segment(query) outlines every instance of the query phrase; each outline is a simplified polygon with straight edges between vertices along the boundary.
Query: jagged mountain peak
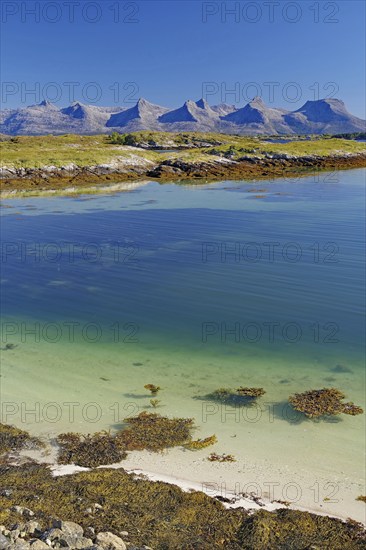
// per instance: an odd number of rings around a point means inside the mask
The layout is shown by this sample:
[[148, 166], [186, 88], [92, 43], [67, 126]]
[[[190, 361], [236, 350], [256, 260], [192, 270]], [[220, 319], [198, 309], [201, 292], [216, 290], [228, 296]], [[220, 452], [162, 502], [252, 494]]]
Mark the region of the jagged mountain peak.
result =
[[195, 102], [198, 107], [202, 109], [211, 109], [210, 105], [208, 103], [205, 99], [202, 98]]
[[326, 98], [318, 100], [308, 101], [299, 109], [295, 113], [303, 114], [309, 120], [315, 122], [330, 122], [336, 120], [345, 120], [351, 116], [346, 107], [343, 101], [336, 98]]
[[255, 96], [252, 100], [247, 103], [250, 105], [257, 106], [266, 107], [266, 105], [263, 100], [260, 96]]
[[181, 107], [177, 109], [171, 110], [164, 114], [159, 118], [159, 122], [172, 124], [177, 123], [184, 123], [188, 124], [194, 123], [204, 125], [205, 128], [214, 126], [218, 119], [218, 115], [203, 98], [202, 98], [197, 101], [189, 100], [185, 101]]
[[255, 98], [248, 103], [242, 108], [223, 117], [221, 119], [228, 122], [232, 122], [236, 124], [240, 124], [265, 123], [267, 118], [266, 113], [267, 109], [261, 98]]
[[135, 105], [127, 109], [115, 113], [111, 115], [106, 124], [107, 127], [126, 127], [128, 128], [134, 124], [136, 125], [136, 129], [156, 129], [158, 117], [159, 117], [169, 109], [167, 109], [149, 102], [143, 98], [140, 98]]
[[146, 98], [140, 97], [135, 105], [136, 108], [141, 109], [164, 109], [164, 107], [162, 107], [156, 104], [152, 103], [145, 99]]
[[54, 104], [47, 100], [43, 100], [43, 101], [39, 103], [39, 106], [44, 107], [57, 107]]
[[48, 110], [59, 111], [59, 108], [54, 104], [47, 100], [44, 100], [39, 103], [34, 105], [28, 106], [30, 107], [25, 107], [25, 109], [37, 109]]
[[62, 113], [66, 115], [72, 116], [72, 117], [81, 119], [87, 117], [90, 112], [91, 114], [93, 107], [91, 106], [85, 105], [79, 102], [73, 102], [71, 105], [61, 110]]
[[87, 134], [106, 133], [113, 129], [125, 132], [131, 132], [141, 130], [173, 131], [216, 131], [226, 133], [253, 134], [292, 134], [364, 132], [366, 122], [350, 114], [342, 100], [335, 98], [329, 98], [313, 101], [308, 101], [299, 109], [293, 112], [267, 106], [261, 97], [255, 97], [242, 108], [224, 104], [211, 107], [206, 100], [202, 98], [196, 101], [189, 99], [179, 108], [171, 109], [154, 104], [142, 97], [132, 106], [127, 108], [119, 107], [105, 107], [84, 104], [78, 101], [62, 109], [45, 100], [39, 104], [17, 109], [0, 111], [0, 133], [15, 135], [37, 135], [67, 133]]

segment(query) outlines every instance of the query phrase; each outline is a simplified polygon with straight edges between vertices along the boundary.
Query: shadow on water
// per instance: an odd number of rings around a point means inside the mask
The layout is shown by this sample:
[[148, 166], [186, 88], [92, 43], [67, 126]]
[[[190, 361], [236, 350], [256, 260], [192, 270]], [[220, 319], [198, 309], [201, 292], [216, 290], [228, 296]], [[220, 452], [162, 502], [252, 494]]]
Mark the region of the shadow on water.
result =
[[335, 416], [324, 416], [317, 418], [309, 418], [303, 413], [294, 409], [292, 405], [287, 401], [280, 402], [271, 404], [271, 410], [273, 417], [273, 419], [277, 419], [285, 421], [292, 425], [297, 425], [310, 422], [315, 423], [322, 423], [322, 422], [335, 424], [339, 423], [343, 421], [341, 417]]
[[235, 407], [250, 407], [259, 406], [255, 398], [247, 396], [243, 396], [234, 394], [229, 394], [223, 398], [219, 398], [212, 394], [208, 394], [204, 396], [193, 396], [193, 399], [197, 400], [210, 402], [215, 403], [218, 405], [225, 405]]
[[145, 394], [138, 394], [130, 393], [126, 393], [125, 392], [124, 397], [132, 399], [144, 399], [151, 398], [151, 395]]

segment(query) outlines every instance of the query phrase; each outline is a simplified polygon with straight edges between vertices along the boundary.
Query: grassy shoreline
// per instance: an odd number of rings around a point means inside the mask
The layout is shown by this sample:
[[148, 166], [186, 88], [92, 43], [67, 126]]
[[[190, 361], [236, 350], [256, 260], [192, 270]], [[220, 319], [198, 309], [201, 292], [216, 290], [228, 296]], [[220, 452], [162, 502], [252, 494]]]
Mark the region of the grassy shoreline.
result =
[[173, 134], [154, 132], [137, 132], [133, 134], [105, 136], [78, 136], [74, 135], [6, 138], [0, 141], [0, 182], [3, 195], [13, 191], [35, 191], [39, 193], [48, 190], [64, 190], [70, 187], [80, 188], [149, 179], [163, 182], [189, 180], [208, 182], [223, 179], [263, 179], [306, 175], [315, 171], [347, 169], [366, 166], [366, 147], [364, 143], [329, 137], [292, 140], [287, 143], [274, 143], [263, 138], [191, 133]]

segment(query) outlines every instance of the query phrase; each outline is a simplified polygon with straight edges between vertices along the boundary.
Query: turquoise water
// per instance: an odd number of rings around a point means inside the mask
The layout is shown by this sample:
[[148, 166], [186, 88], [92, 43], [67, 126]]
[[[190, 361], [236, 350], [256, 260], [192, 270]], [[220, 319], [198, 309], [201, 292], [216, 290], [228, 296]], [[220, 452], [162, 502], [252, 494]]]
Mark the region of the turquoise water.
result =
[[[272, 461], [291, 456], [295, 465], [302, 453], [311, 468], [318, 468], [320, 454], [332, 472], [344, 471], [354, 480], [362, 473], [364, 416], [339, 418], [334, 422], [312, 422], [298, 417], [286, 407], [287, 398], [292, 392], [327, 386], [340, 387], [353, 402], [364, 406], [364, 286], [365, 170], [353, 170], [298, 179], [257, 182], [225, 182], [203, 185], [147, 183], [132, 191], [79, 197], [25, 198], [3, 200], [2, 209], [2, 419], [38, 433], [55, 433], [69, 429], [87, 432], [119, 426], [123, 418], [140, 410], [152, 410], [144, 384], [153, 383], [162, 386], [160, 413], [195, 417], [203, 436], [215, 432], [224, 451], [260, 455], [264, 448]], [[208, 408], [203, 396], [221, 386], [234, 388], [239, 385], [264, 386], [266, 393], [257, 412], [242, 411], [240, 418]], [[255, 423], [255, 442], [248, 451], [245, 437], [252, 437]], [[234, 428], [239, 437], [232, 439]]]

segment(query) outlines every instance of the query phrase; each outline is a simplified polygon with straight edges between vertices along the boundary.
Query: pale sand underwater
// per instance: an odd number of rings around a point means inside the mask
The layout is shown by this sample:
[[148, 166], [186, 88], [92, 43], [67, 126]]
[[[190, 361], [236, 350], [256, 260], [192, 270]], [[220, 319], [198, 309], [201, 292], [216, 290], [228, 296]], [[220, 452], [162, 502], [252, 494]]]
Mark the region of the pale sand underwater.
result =
[[[346, 399], [365, 408], [363, 285], [365, 276], [363, 257], [364, 204], [363, 169], [335, 174], [328, 182], [305, 178], [298, 182], [277, 181], [262, 183], [264, 199], [253, 200], [254, 183], [229, 182], [198, 187], [150, 184], [123, 194], [76, 197], [31, 198], [5, 201], [2, 229], [6, 243], [27, 244], [26, 257], [11, 252], [2, 266], [2, 296], [3, 300], [1, 393], [3, 422], [14, 424], [48, 440], [65, 430], [86, 433], [121, 428], [123, 419], [144, 410], [170, 416], [194, 417], [197, 439], [216, 434], [219, 443], [197, 452], [176, 448], [161, 454], [133, 451], [122, 464], [127, 469], [144, 471], [186, 485], [208, 484], [209, 490], [224, 494], [254, 492], [269, 506], [272, 500], [292, 501], [292, 506], [360, 521], [365, 519], [364, 503], [354, 500], [364, 493], [364, 451], [365, 415], [316, 421], [303, 418], [288, 407], [288, 395], [311, 389], [334, 386], [346, 393]], [[304, 255], [297, 263], [277, 255], [274, 261], [237, 261], [231, 257], [221, 259], [220, 245], [250, 242], [263, 243], [278, 240], [281, 250], [289, 242], [300, 244]], [[253, 407], [232, 407], [203, 398], [218, 388], [243, 386], [263, 387], [267, 392]], [[230, 329], [236, 323], [257, 323], [264, 331], [256, 342], [221, 334], [222, 322]], [[98, 246], [103, 253], [97, 261], [85, 261], [78, 250], [73, 261], [65, 254], [65, 241]], [[35, 244], [58, 244], [63, 255], [55, 261], [37, 255]], [[137, 250], [137, 262], [114, 262], [111, 249], [122, 242], [129, 254]], [[283, 338], [282, 327], [295, 321], [303, 331], [298, 342]], [[218, 464], [207, 461], [210, 452], [234, 454], [237, 462]], [[153, 410], [145, 384], [159, 384], [160, 407]], [[100, 341], [93, 343], [93, 330], [83, 339], [81, 329], [91, 323], [103, 328]], [[264, 327], [267, 322], [280, 323], [274, 341], [270, 341]], [[78, 323], [74, 340], [65, 336], [67, 323]], [[202, 244], [213, 243], [212, 254], [203, 261]], [[322, 261], [334, 252], [336, 243], [338, 263]], [[203, 323], [208, 323], [214, 334], [202, 335]], [[337, 326], [335, 341], [326, 339]], [[122, 333], [114, 340], [117, 321]], [[53, 338], [61, 327], [62, 339]], [[321, 255], [314, 260], [314, 246]]]

